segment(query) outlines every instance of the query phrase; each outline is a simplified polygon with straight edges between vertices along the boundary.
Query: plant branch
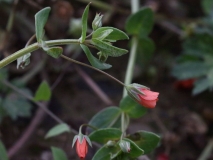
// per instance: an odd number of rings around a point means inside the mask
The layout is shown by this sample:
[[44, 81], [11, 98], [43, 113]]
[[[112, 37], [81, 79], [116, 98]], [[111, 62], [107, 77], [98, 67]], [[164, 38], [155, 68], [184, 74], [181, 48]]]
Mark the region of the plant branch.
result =
[[123, 86], [125, 86], [125, 84], [112, 76], [105, 72], [94, 67], [81, 62], [77, 61], [66, 56], [62, 54], [61, 57], [71, 62], [84, 66], [90, 68], [99, 72], [105, 75], [114, 80]]
[[[38, 44], [37, 42], [24, 48], [14, 53], [0, 61], [0, 69], [7, 65], [11, 63], [20, 57], [26, 54], [34, 51], [39, 49], [40, 48], [40, 44]], [[59, 40], [52, 40], [46, 41], [44, 42], [48, 45], [46, 46], [64, 45], [76, 43], [80, 43], [79, 40], [75, 39], [61, 39]]]

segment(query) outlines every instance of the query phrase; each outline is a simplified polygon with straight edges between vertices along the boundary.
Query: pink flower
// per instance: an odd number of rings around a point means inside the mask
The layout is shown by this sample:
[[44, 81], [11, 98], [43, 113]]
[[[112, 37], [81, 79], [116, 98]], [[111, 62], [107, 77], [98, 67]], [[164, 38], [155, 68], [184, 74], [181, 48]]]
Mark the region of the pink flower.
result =
[[138, 94], [138, 95], [140, 99], [139, 103], [143, 106], [149, 108], [154, 108], [156, 105], [157, 100], [158, 102], [158, 97], [159, 93], [158, 92], [154, 92], [147, 89], [142, 88], [138, 89], [145, 94], [144, 95], [142, 94]]
[[90, 139], [85, 135], [84, 135], [80, 133], [78, 134], [80, 135], [77, 135], [74, 137], [72, 147], [76, 144], [76, 151], [80, 159], [80, 160], [84, 160], [84, 158], [85, 158], [88, 151], [88, 143], [91, 147], [92, 145]]
[[159, 93], [157, 92], [150, 91], [150, 89], [146, 87], [139, 84], [134, 83], [132, 84], [131, 84], [127, 86], [126, 85], [127, 92], [128, 90], [128, 95], [138, 102], [138, 103], [147, 108], [154, 108], [156, 105], [157, 100], [158, 102], [158, 97]]
[[88, 151], [88, 149], [87, 142], [85, 138], [84, 137], [82, 143], [78, 140], [80, 139], [77, 139], [76, 144], [76, 151], [79, 157], [79, 158], [83, 160], [85, 158]]

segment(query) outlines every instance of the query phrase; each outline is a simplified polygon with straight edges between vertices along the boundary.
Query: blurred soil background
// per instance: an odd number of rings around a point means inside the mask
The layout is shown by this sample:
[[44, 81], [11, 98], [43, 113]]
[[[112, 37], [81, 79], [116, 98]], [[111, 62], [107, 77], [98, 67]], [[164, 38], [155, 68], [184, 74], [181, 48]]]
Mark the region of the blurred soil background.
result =
[[[183, 27], [192, 23], [204, 15], [201, 6], [201, 0], [142, 0], [141, 6], [148, 6], [152, 7], [155, 13], [155, 24], [151, 33], [150, 38], [155, 42], [155, 50], [153, 54], [147, 57], [140, 56], [135, 67], [134, 77], [133, 82], [143, 84], [160, 93], [159, 100], [155, 109], [149, 110], [145, 116], [131, 121], [128, 130], [129, 134], [141, 129], [154, 132], [162, 137], [160, 145], [149, 157], [154, 160], [196, 160], [213, 137], [213, 102], [212, 93], [207, 91], [192, 97], [192, 92], [193, 84], [190, 82], [180, 81], [171, 76], [171, 71], [176, 59], [181, 53], [182, 34]], [[80, 125], [89, 121], [95, 113], [109, 106], [118, 106], [119, 102], [122, 97], [123, 88], [115, 82], [107, 77], [93, 70], [67, 62], [63, 59], [54, 59], [46, 55], [42, 50], [32, 53], [30, 65], [23, 69], [16, 69], [16, 62], [13, 63], [6, 67], [8, 75], [7, 81], [11, 83], [15, 81], [20, 82], [24, 81], [23, 86], [33, 93], [34, 93], [42, 81], [46, 80], [52, 88], [52, 96], [51, 101], [47, 104], [49, 109], [72, 127], [77, 130]], [[24, 47], [26, 43], [34, 33], [34, 14], [48, 5], [52, 8], [45, 30], [46, 39], [78, 39], [81, 33], [81, 29], [79, 25], [82, 12], [89, 1], [83, 0], [52, 0], [48, 1], [42, 0], [19, 0], [16, 4], [11, 0], [0, 0], [0, 57], [1, 59]], [[75, 149], [71, 149], [72, 138], [66, 134], [45, 141], [44, 136], [50, 128], [57, 124], [53, 119], [45, 114], [39, 114], [37, 105], [32, 104], [33, 106], [30, 111], [31, 116], [25, 117], [18, 116], [15, 120], [8, 116], [2, 116], [0, 126], [0, 136], [10, 154], [15, 153], [11, 160], [18, 160], [51, 159], [50, 146], [56, 146], [63, 147], [70, 159], [77, 159], [75, 153]], [[97, 5], [92, 3], [89, 14], [89, 27], [96, 13], [100, 13], [104, 15], [103, 26], [112, 26], [124, 30], [127, 17], [131, 14], [130, 1], [126, 0], [107, 0]], [[121, 57], [108, 59], [107, 63], [112, 64], [112, 68], [105, 71], [123, 82], [128, 60], [128, 54]], [[64, 54], [88, 64], [88, 60], [82, 50], [74, 45], [64, 46]], [[32, 121], [36, 122], [35, 127], [30, 134], [30, 138], [18, 149], [13, 147], [26, 132]], [[10, 30], [7, 25], [10, 13], [14, 9], [14, 22]], [[130, 43], [126, 40], [115, 43], [119, 47], [129, 49]], [[94, 154], [95, 150], [89, 149], [88, 160]], [[1, 90], [0, 95], [3, 99], [7, 94]], [[209, 160], [213, 159], [213, 154], [211, 154]], [[97, 53], [94, 49], [92, 53]]]

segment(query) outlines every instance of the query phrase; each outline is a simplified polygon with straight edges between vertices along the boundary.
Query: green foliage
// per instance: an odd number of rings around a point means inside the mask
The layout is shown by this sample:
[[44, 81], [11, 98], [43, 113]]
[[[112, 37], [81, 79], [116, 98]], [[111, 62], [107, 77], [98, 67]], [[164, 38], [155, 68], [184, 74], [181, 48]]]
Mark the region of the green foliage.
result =
[[14, 120], [16, 120], [19, 116], [24, 117], [29, 117], [31, 115], [31, 111], [32, 107], [31, 103], [29, 103], [26, 99], [15, 93], [11, 93], [9, 94], [5, 97], [5, 98], [2, 103], [2, 105], [4, 109], [10, 117]]
[[53, 160], [68, 160], [67, 156], [63, 150], [59, 148], [55, 147], [51, 147], [51, 149], [53, 156]]
[[101, 27], [99, 28], [95, 31], [94, 32], [92, 36], [92, 39], [95, 39], [109, 41], [110, 43], [110, 41], [114, 42], [112, 41], [122, 40], [129, 39], [128, 35], [124, 32], [116, 28], [110, 27]]
[[84, 42], [86, 38], [87, 28], [87, 23], [89, 8], [90, 4], [88, 4], [85, 9], [82, 16], [82, 32], [80, 40], [81, 44], [82, 43]]
[[48, 132], [45, 136], [45, 138], [49, 138], [60, 135], [61, 134], [66, 132], [70, 132], [70, 128], [67, 124], [61, 123], [63, 124], [59, 124], [50, 129]]
[[118, 154], [120, 151], [121, 153], [121, 151], [118, 145], [114, 146], [110, 146], [112, 147], [105, 146], [101, 147], [95, 154], [92, 159], [93, 160], [108, 160], [112, 159], [111, 157]]
[[48, 7], [44, 8], [38, 12], [36, 13], [35, 18], [35, 27], [36, 37], [38, 42], [41, 43], [43, 38], [44, 32], [44, 27], [46, 23], [49, 16], [49, 13], [51, 9], [49, 8], [51, 7]]
[[120, 103], [119, 108], [120, 106], [121, 110], [127, 114], [132, 118], [138, 118], [144, 115], [145, 113], [146, 115], [147, 109], [143, 107], [132, 99], [131, 97], [127, 96], [121, 100]]
[[160, 140], [160, 137], [157, 135], [153, 133], [145, 131], [139, 131], [134, 134], [132, 134], [126, 137], [129, 138], [131, 140], [142, 149], [143, 149], [144, 153], [144, 154], [148, 154], [149, 153], [154, 149], [156, 148]]
[[128, 51], [124, 49], [123, 49], [113, 46], [110, 44], [106, 42], [98, 40], [99, 39], [92, 39], [92, 44], [99, 50], [103, 53], [109, 56], [116, 57], [126, 54]]
[[108, 128], [113, 126], [116, 122], [120, 116], [121, 114], [121, 109], [120, 109], [117, 107], [109, 107], [107, 108], [102, 110], [95, 115], [94, 115], [92, 119], [90, 120], [89, 125], [93, 126], [97, 128]]
[[34, 99], [36, 101], [49, 101], [51, 97], [51, 90], [47, 82], [45, 81], [43, 81], [39, 86], [35, 94]]
[[9, 160], [6, 149], [2, 141], [1, 140], [0, 138], [0, 160]]
[[153, 41], [153, 40], [148, 37], [144, 36], [140, 36], [138, 39], [137, 57], [136, 61], [137, 59], [138, 64], [142, 66], [142, 69], [146, 63], [147, 65], [148, 61], [149, 63], [150, 61], [153, 56], [154, 51], [155, 49], [155, 45]]
[[200, 93], [208, 89], [213, 87], [213, 76], [212, 72], [213, 68], [213, 46], [212, 48], [213, 40], [213, 35], [205, 33], [196, 33], [196, 29], [194, 34], [186, 38], [183, 43], [183, 54], [178, 58], [177, 65], [174, 66], [172, 70], [172, 75], [178, 79], [182, 80], [187, 79], [196, 79], [192, 93], [195, 95]]
[[211, 14], [213, 9], [213, 1], [211, 0], [202, 0], [201, 3], [203, 10], [206, 14]]
[[63, 48], [61, 47], [52, 47], [50, 48], [49, 48], [46, 50], [47, 54], [54, 58], [59, 58], [63, 52]]
[[109, 140], [113, 141], [117, 140], [121, 137], [122, 133], [120, 129], [112, 128], [106, 128], [102, 129], [99, 129], [92, 132], [89, 136], [90, 140], [93, 141], [104, 144], [105, 143], [109, 141]]
[[131, 149], [129, 153], [125, 153], [121, 151], [121, 149], [117, 142], [116, 144], [112, 146], [108, 146], [106, 145], [102, 147], [97, 151], [92, 160], [108, 160], [112, 159], [117, 160], [123, 160], [128, 159], [126, 160], [133, 159], [134, 159], [138, 157], [144, 153], [144, 152], [141, 148], [137, 146], [137, 144], [130, 140], [131, 139], [124, 138], [124, 140], [130, 142], [130, 147]]
[[143, 8], [137, 12], [128, 17], [128, 18], [126, 22], [125, 28], [127, 32], [128, 33], [132, 35], [147, 35], [151, 32], [154, 22], [154, 14], [151, 8], [145, 7], [147, 8]]
[[104, 63], [99, 60], [95, 57], [93, 56], [88, 47], [84, 45], [80, 45], [83, 50], [85, 53], [91, 65], [94, 67], [102, 70], [111, 68], [111, 65], [109, 64]]

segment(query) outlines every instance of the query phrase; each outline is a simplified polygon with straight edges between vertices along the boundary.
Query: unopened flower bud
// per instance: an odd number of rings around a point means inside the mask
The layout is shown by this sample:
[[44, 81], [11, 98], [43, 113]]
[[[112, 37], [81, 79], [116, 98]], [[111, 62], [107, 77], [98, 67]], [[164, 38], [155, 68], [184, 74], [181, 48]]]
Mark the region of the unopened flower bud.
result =
[[77, 135], [74, 137], [72, 147], [73, 147], [75, 143], [76, 145], [76, 151], [79, 157], [79, 158], [83, 160], [85, 158], [88, 151], [88, 143], [91, 147], [91, 143], [90, 140], [86, 135], [80, 134], [78, 135]]
[[138, 103], [147, 108], [154, 108], [156, 105], [157, 100], [158, 102], [158, 97], [159, 93], [157, 92], [150, 91], [148, 87], [139, 84], [133, 83], [134, 84], [129, 84], [131, 85], [126, 86], [126, 89], [128, 93], [128, 95], [138, 102]]
[[130, 142], [129, 142], [125, 140], [121, 140], [119, 143], [119, 145], [122, 151], [126, 153], [129, 153], [131, 149], [130, 146]]
[[97, 14], [96, 15], [92, 23], [92, 27], [94, 31], [95, 30], [102, 26], [102, 19], [103, 15]]

